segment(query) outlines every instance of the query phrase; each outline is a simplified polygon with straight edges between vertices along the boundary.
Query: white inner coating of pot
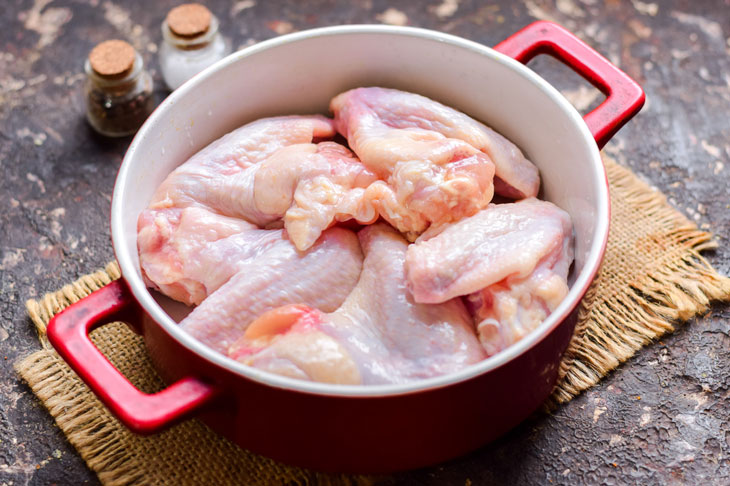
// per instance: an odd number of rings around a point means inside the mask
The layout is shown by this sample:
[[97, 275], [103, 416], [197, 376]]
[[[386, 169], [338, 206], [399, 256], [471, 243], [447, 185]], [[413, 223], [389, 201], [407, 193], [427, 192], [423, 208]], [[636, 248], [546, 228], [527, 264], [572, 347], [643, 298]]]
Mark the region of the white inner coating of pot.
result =
[[[608, 232], [608, 196], [605, 172], [594, 140], [577, 111], [553, 87], [519, 63], [484, 46], [457, 37], [421, 29], [385, 26], [345, 26], [317, 29], [284, 36], [238, 51], [200, 74], [169, 96], [139, 131], [128, 151], [117, 178], [112, 205], [112, 239], [122, 272], [134, 294], [146, 311], [183, 345], [210, 360], [247, 377], [268, 385], [328, 395], [374, 396], [405, 393], [455, 383], [497, 367], [529, 349], [565, 318], [590, 283], [599, 265]], [[520, 342], [488, 359], [453, 374], [400, 385], [354, 386], [334, 385], [296, 380], [247, 367], [207, 348], [179, 329], [174, 321], [189, 311], [183, 305], [149, 292], [141, 279], [136, 244], [136, 220], [161, 182], [177, 166], [212, 141], [239, 126], [262, 117], [291, 114], [326, 113], [330, 98], [344, 90], [362, 86], [382, 86], [418, 93], [462, 111], [494, 128], [518, 145], [542, 172], [542, 198], [552, 201], [571, 215], [576, 236], [576, 258], [570, 278], [571, 292], [550, 317]]]

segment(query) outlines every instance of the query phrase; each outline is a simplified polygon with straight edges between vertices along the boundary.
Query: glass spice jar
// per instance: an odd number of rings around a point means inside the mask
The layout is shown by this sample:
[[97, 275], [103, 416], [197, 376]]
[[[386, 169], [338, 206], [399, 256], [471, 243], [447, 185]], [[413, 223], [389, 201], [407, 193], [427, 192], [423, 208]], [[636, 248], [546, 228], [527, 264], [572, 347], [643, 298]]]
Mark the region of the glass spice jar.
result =
[[178, 5], [170, 11], [162, 24], [163, 42], [159, 51], [159, 61], [163, 78], [168, 87], [173, 90], [198, 73], [227, 55], [230, 51], [230, 46], [218, 31], [219, 24], [217, 19], [205, 6], [195, 3]]
[[86, 80], [85, 91], [87, 106], [87, 118], [90, 124], [97, 132], [110, 137], [120, 137], [134, 134], [154, 109], [152, 93], [153, 89], [151, 76], [144, 70], [143, 61], [138, 52], [127, 42], [120, 40], [110, 40], [98, 44], [90, 53], [85, 63]]

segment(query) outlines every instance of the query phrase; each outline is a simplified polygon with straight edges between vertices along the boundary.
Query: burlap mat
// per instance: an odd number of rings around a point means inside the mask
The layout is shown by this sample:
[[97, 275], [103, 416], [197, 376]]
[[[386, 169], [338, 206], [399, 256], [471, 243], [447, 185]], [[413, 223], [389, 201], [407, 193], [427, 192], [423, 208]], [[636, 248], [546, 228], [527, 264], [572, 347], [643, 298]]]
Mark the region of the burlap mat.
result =
[[[561, 380], [545, 406], [551, 407], [567, 401], [599, 380], [644, 345], [673, 329], [675, 325], [707, 310], [710, 300], [730, 301], [730, 280], [716, 272], [699, 253], [716, 245], [711, 236], [668, 205], [664, 196], [641, 181], [630, 171], [606, 159], [612, 203], [611, 231], [603, 267], [584, 301], [577, 329], [561, 367]], [[84, 277], [55, 293], [27, 302], [28, 312], [38, 331], [42, 349], [15, 364], [16, 368], [50, 412], [63, 432], [103, 483], [109, 485], [186, 485], [359, 484], [373, 482], [372, 477], [330, 476], [287, 466], [242, 450], [214, 433], [201, 423], [191, 420], [155, 436], [142, 437], [131, 434], [113, 417], [51, 348], [45, 335], [45, 328], [51, 317], [67, 306], [120, 276], [116, 264], [109, 264], [106, 269]], [[142, 340], [121, 324], [112, 324], [93, 332], [92, 337], [103, 352], [133, 383], [148, 393], [164, 387], [150, 364]]]

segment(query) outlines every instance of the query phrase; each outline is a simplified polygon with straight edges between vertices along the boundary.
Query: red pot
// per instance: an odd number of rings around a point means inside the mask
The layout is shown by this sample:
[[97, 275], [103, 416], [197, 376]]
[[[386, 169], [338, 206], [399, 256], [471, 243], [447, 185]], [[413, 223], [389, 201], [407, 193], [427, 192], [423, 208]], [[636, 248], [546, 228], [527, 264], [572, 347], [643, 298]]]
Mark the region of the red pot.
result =
[[[552, 23], [538, 21], [491, 49], [460, 38], [428, 30], [385, 26], [348, 26], [317, 29], [284, 36], [241, 50], [201, 73], [173, 93], [148, 120], [130, 146], [119, 173], [112, 203], [112, 237], [123, 278], [69, 307], [50, 322], [47, 335], [58, 352], [122, 422], [136, 433], [152, 433], [192, 415], [246, 449], [295, 465], [338, 472], [386, 472], [425, 466], [458, 456], [498, 437], [532, 413], [548, 397], [557, 379], [558, 366], [575, 326], [577, 307], [599, 268], [608, 236], [609, 200], [605, 173], [598, 149], [643, 106], [644, 96], [640, 86], [567, 31]], [[482, 120], [513, 140], [541, 170], [544, 196], [570, 213], [576, 233], [576, 257], [567, 298], [542, 325], [512, 347], [461, 372], [405, 385], [347, 386], [304, 382], [249, 368], [214, 352], [192, 339], [175, 324], [182, 306], [147, 290], [141, 278], [136, 250], [136, 220], [157, 186], [177, 165], [218, 136], [252, 119], [279, 114], [326, 112], [329, 98], [345, 89], [368, 85], [388, 86], [424, 94]], [[121, 319], [143, 335], [154, 364], [170, 387], [150, 396], [136, 389], [94, 346], [88, 337], [90, 329]], [[570, 66], [608, 96], [605, 101], [583, 119], [554, 88], [522, 64], [541, 52], [550, 54]]]

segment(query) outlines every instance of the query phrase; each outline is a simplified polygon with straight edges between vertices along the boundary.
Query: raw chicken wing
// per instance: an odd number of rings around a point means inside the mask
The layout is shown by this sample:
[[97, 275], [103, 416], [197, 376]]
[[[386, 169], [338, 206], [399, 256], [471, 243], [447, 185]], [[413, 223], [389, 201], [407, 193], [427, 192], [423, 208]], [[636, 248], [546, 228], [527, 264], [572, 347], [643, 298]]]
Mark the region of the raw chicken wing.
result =
[[569, 290], [566, 281], [571, 258], [558, 248], [542, 260], [531, 274], [524, 278], [509, 277], [480, 291], [469, 295], [467, 301], [475, 316], [479, 338], [489, 357], [521, 339], [534, 329], [550, 315], [565, 297]]
[[[330, 108], [334, 113], [337, 130], [347, 138], [351, 147], [369, 167], [372, 162], [386, 171], [398, 162], [426, 157], [440, 165], [451, 160], [458, 147], [469, 152], [475, 149], [487, 155], [496, 167], [495, 189], [498, 194], [514, 198], [525, 198], [537, 195], [539, 187], [539, 174], [537, 169], [514, 144], [500, 134], [465, 114], [420, 95], [391, 89], [371, 87], [354, 89], [341, 94], [331, 101]], [[463, 141], [472, 149], [468, 149], [455, 141]]]
[[407, 252], [408, 283], [417, 302], [439, 303], [458, 296], [466, 296], [477, 320], [479, 337], [489, 356], [519, 340], [543, 321], [557, 306], [568, 292], [567, 275], [573, 258], [572, 225], [568, 214], [551, 203], [531, 198], [516, 203], [493, 205], [475, 215], [441, 230], [438, 234], [424, 234]]
[[[291, 242], [284, 238], [281, 230], [256, 230], [271, 233], [276, 241], [256, 254], [241, 252], [235, 263], [236, 273], [215, 292], [209, 296], [180, 323], [181, 327], [205, 344], [225, 354], [230, 345], [243, 334], [249, 324], [259, 315], [277, 307], [293, 303], [303, 303], [326, 311], [332, 311], [339, 307], [356, 284], [361, 271], [363, 258], [358, 240], [354, 232], [341, 228], [335, 227], [325, 231], [313, 246], [304, 252], [298, 251]], [[230, 265], [234, 260], [220, 260], [219, 266]]]
[[172, 298], [190, 305], [199, 303], [229, 279], [237, 270], [239, 264], [246, 259], [255, 257], [273, 245], [282, 244], [281, 231], [266, 231], [244, 221], [220, 215], [199, 207], [191, 207], [183, 209], [175, 208], [143, 211], [138, 219], [138, 236], [137, 240], [142, 273], [149, 286], [156, 288]]
[[386, 220], [410, 238], [414, 238], [429, 226], [452, 222], [473, 214], [487, 205], [495, 192], [493, 182], [495, 171], [493, 156], [498, 156], [501, 163], [520, 164], [534, 170], [534, 177], [537, 182], [537, 171], [513, 145], [494, 132], [463, 114], [419, 95], [384, 88], [360, 88], [340, 94], [331, 101], [330, 108], [334, 113], [337, 130], [348, 139], [349, 144], [365, 165], [387, 181], [374, 187], [371, 196], [375, 206]]
[[227, 209], [229, 215], [243, 218], [262, 227], [283, 218], [288, 236], [298, 249], [305, 250], [315, 242], [321, 233], [335, 221], [367, 218], [361, 223], [371, 223], [375, 218], [362, 207], [363, 189], [378, 178], [362, 165], [349, 149], [334, 142], [322, 142], [318, 144], [296, 144], [280, 149], [262, 162], [224, 180], [209, 192], [217, 201], [228, 200]]
[[318, 139], [331, 138], [334, 134], [333, 121], [322, 116], [315, 116], [289, 116], [260, 119], [243, 126], [218, 139], [194, 155], [170, 174], [157, 190], [150, 204], [150, 209], [158, 209], [174, 207], [182, 208], [193, 205], [206, 207], [224, 215], [233, 216], [228, 207], [230, 200], [227, 194], [216, 191], [217, 187], [225, 183], [228, 179], [244, 170], [265, 160], [281, 148], [296, 144], [309, 143]]
[[[353, 193], [349, 186], [366, 185], [374, 178], [345, 147], [331, 142], [317, 144], [302, 143], [335, 135], [331, 121], [321, 116], [271, 118], [255, 121], [228, 134], [199, 152], [168, 176], [156, 193], [150, 206], [138, 217], [138, 247], [143, 275], [149, 285], [186, 304], [197, 304], [223, 284], [248, 260], [258, 256], [272, 245], [287, 245], [283, 234], [296, 241], [302, 249], [310, 247], [334, 219], [349, 219], [354, 211], [369, 222], [375, 219], [360, 203], [363, 189]], [[254, 223], [262, 225], [271, 223], [284, 215], [291, 233], [258, 229]], [[240, 219], [249, 215], [253, 221]], [[256, 201], [261, 201], [258, 213]]]
[[301, 251], [310, 247], [324, 230], [334, 222], [355, 218], [366, 224], [377, 218], [371, 206], [362, 204], [364, 188], [377, 179], [345, 146], [332, 142], [310, 143], [314, 140], [334, 136], [332, 121], [320, 116], [307, 117], [281, 117], [258, 120], [234, 131], [203, 149], [168, 176], [156, 193], [150, 205], [150, 209], [183, 208], [193, 206], [204, 207], [226, 216], [240, 218], [261, 227], [269, 227], [282, 219], [288, 236]]
[[454, 372], [484, 358], [485, 354], [476, 337], [471, 319], [461, 300], [457, 299], [435, 305], [416, 304], [407, 288], [404, 267], [407, 243], [400, 234], [385, 224], [375, 224], [360, 231], [358, 235], [366, 256], [358, 284], [341, 307], [332, 313], [326, 314], [307, 306], [290, 306], [274, 310], [260, 317], [250, 325], [243, 337], [228, 350], [231, 357], [254, 367], [296, 378], [333, 383], [362, 384], [400, 383]]

